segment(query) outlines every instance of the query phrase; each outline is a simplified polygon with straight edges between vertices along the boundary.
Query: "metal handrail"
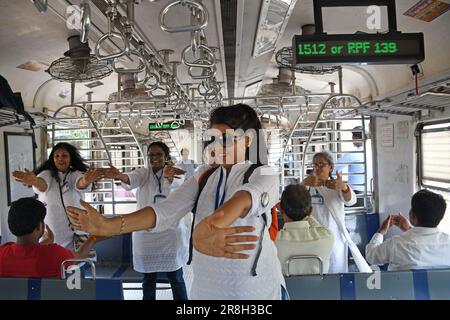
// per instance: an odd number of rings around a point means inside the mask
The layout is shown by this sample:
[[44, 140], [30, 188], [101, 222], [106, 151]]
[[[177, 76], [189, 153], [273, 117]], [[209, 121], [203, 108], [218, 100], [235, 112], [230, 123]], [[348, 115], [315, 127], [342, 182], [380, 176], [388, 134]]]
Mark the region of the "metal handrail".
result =
[[[79, 108], [83, 110], [85, 112], [89, 119], [102, 143], [106, 153], [109, 161], [112, 163], [111, 156], [108, 149], [106, 144], [94, 120], [92, 116], [88, 110], [82, 106], [78, 105], [66, 105], [57, 109], [53, 115], [53, 118], [56, 119], [57, 114], [62, 110], [68, 108]], [[52, 130], [53, 128], [52, 135], [52, 146], [54, 146], [55, 132], [55, 124], [52, 124]]]
[[295, 260], [315, 259], [318, 261], [319, 265], [319, 273], [322, 277], [324, 273], [323, 270], [323, 261], [320, 256], [314, 255], [297, 255], [288, 257], [285, 263], [286, 267], [286, 277], [289, 277], [290, 275], [290, 263]]
[[90, 15], [91, 15], [89, 3], [84, 2], [80, 4], [81, 12], [82, 12], [81, 27], [81, 42], [85, 44], [88, 40], [88, 34], [90, 29], [91, 23], [91, 19]]
[[[323, 102], [321, 107], [318, 113], [315, 121], [313, 127], [312, 127], [305, 145], [303, 153], [303, 160], [305, 160], [306, 154], [307, 149], [312, 138], [314, 132], [319, 122], [321, 116], [329, 101], [338, 97], [347, 97], [354, 98], [360, 106], [362, 104], [361, 103], [360, 99], [353, 95], [347, 94], [331, 94], [329, 98], [328, 98]], [[302, 162], [302, 167], [300, 173], [302, 177], [302, 181], [303, 179], [304, 173], [305, 161]]]

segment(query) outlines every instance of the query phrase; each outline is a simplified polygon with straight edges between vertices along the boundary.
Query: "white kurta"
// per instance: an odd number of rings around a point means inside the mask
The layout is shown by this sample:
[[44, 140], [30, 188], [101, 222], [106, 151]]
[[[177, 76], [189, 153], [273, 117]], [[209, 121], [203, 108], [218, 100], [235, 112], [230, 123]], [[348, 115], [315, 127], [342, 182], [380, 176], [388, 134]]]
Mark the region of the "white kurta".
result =
[[[178, 222], [161, 232], [153, 232], [145, 231], [133, 232], [133, 265], [135, 270], [142, 273], [163, 272], [171, 272], [177, 270], [186, 264], [188, 257], [189, 235], [189, 231], [184, 221], [176, 221]], [[174, 180], [173, 184], [167, 179], [162, 177], [163, 171], [161, 170], [154, 174], [151, 168], [139, 168], [128, 174], [130, 185], [122, 183], [122, 186], [127, 190], [137, 189], [136, 193], [137, 209], [153, 205], [155, 201], [159, 202], [165, 200], [164, 198], [155, 197], [155, 195], [162, 194], [168, 196], [171, 190], [177, 186], [178, 180]], [[161, 177], [161, 193], [160, 191], [157, 177]]]
[[[281, 299], [281, 287], [284, 283], [275, 245], [271, 239], [268, 230], [264, 225], [261, 214], [266, 213], [269, 226], [271, 222], [270, 208], [279, 201], [279, 180], [278, 173], [273, 167], [265, 166], [257, 168], [250, 177], [249, 183], [243, 185], [244, 174], [251, 164], [246, 162], [233, 165], [227, 178], [219, 184], [221, 169], [226, 177], [226, 171], [222, 167], [216, 170], [209, 178], [198, 201], [196, 224], [215, 211], [216, 194], [219, 185], [220, 199], [225, 194], [225, 201], [229, 200], [237, 191], [244, 190], [251, 194], [252, 202], [252, 208], [244, 218], [238, 218], [231, 226], [253, 226], [257, 229], [251, 234], [260, 235], [264, 227], [264, 233], [261, 252], [256, 270], [257, 275], [253, 276], [251, 272], [258, 248], [247, 252], [251, 255], [249, 259], [230, 259], [205, 255], [194, 249], [192, 263], [194, 277], [190, 295], [190, 299], [219, 299], [223, 300], [246, 299]], [[198, 185], [199, 177], [210, 167], [204, 166], [198, 169], [193, 178], [187, 181], [177, 190], [172, 193], [167, 201], [152, 206], [157, 214], [156, 225], [153, 231], [158, 232], [166, 229], [192, 210], [199, 190]], [[260, 197], [266, 192], [270, 200], [264, 208]]]
[[329, 273], [340, 273], [348, 271], [348, 247], [345, 239], [334, 219], [331, 214], [329, 209], [326, 204], [328, 204], [333, 207], [338, 219], [343, 226], [345, 226], [345, 217], [344, 204], [349, 206], [356, 203], [356, 196], [352, 189], [351, 192], [351, 198], [349, 201], [345, 201], [341, 191], [331, 189], [321, 186], [323, 187], [310, 187], [310, 193], [313, 200], [314, 216], [321, 225], [331, 230], [334, 236], [334, 243], [330, 258], [330, 262]]
[[[37, 176], [45, 180], [48, 189], [43, 192], [39, 191], [37, 188], [33, 187], [34, 192], [38, 194], [40, 201], [46, 204], [47, 213], [45, 219], [45, 223], [50, 227], [54, 234], [54, 242], [70, 250], [73, 250], [73, 237], [74, 231], [71, 230], [69, 226], [69, 220], [62, 203], [60, 195], [60, 191], [56, 179], [51, 176], [51, 170], [44, 170]], [[76, 187], [76, 183], [85, 173], [78, 171], [68, 172], [65, 183], [63, 183], [65, 174], [58, 172], [61, 183], [64, 203], [66, 208], [72, 206], [82, 208], [79, 201], [84, 198], [82, 194], [84, 192], [90, 191], [90, 186], [81, 190]]]

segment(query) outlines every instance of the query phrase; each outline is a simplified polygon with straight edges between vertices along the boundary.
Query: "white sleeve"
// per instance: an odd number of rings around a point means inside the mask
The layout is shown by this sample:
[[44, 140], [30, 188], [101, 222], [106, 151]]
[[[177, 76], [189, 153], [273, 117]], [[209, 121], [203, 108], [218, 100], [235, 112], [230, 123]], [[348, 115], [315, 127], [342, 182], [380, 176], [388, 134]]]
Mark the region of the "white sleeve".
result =
[[172, 192], [180, 187], [185, 181], [185, 175], [181, 175], [179, 179], [174, 178], [171, 184], [170, 183], [170, 188], [171, 192]]
[[177, 189], [170, 193], [168, 197], [163, 201], [151, 206], [156, 214], [156, 223], [154, 228], [149, 230], [152, 232], [161, 232], [166, 230], [177, 223], [182, 218], [193, 209], [197, 196], [199, 188], [197, 181], [194, 176], [184, 183]]
[[340, 189], [340, 191], [338, 191], [339, 198], [343, 201], [346, 206], [351, 206], [355, 204], [356, 204], [357, 200], [356, 195], [352, 188], [351, 188], [349, 184], [347, 184], [348, 188], [350, 189], [351, 197], [348, 201], [345, 201], [344, 196], [343, 198], [343, 193]]
[[50, 170], [45, 170], [43, 171], [36, 176], [40, 178], [41, 178], [45, 181], [47, 185], [47, 189], [46, 190], [42, 192], [38, 190], [35, 186], [33, 186], [33, 190], [37, 195], [46, 193], [49, 189], [54, 179], [52, 178]]
[[145, 181], [148, 177], [148, 170], [150, 170], [151, 169], [143, 168], [139, 168], [129, 173], [125, 173], [129, 178], [130, 183], [129, 185], [125, 183], [122, 182], [121, 184], [124, 189], [128, 191], [135, 189], [143, 185], [146, 181]]
[[[241, 191], [246, 191], [250, 193], [252, 200], [252, 206], [247, 215], [247, 216], [260, 214], [269, 211], [279, 200], [279, 172], [275, 167], [267, 166], [262, 166], [257, 168], [256, 168], [252, 175], [251, 175], [247, 184], [245, 184], [236, 190], [236, 192]], [[264, 207], [264, 193], [266, 193], [268, 197], [268, 203]]]
[[83, 189], [79, 189], [77, 186], [77, 182], [84, 176], [84, 173], [80, 171], [76, 171], [73, 173], [73, 177], [75, 177], [70, 179], [74, 179], [73, 184], [75, 186], [75, 190], [82, 193], [89, 192], [91, 192], [93, 184], [92, 183], [87, 186], [87, 187]]
[[390, 253], [392, 246], [392, 238], [387, 240], [388, 241], [383, 242], [383, 235], [379, 233], [375, 233], [370, 242], [366, 246], [366, 260], [371, 264], [377, 265], [381, 265], [389, 262]]

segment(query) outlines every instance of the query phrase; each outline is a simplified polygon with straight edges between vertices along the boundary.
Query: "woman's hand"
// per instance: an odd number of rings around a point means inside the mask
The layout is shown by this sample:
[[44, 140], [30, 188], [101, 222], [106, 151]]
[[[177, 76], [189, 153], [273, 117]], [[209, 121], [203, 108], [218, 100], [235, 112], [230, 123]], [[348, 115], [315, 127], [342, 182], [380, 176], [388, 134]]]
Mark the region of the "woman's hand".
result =
[[315, 187], [319, 186], [323, 186], [325, 182], [324, 181], [319, 179], [319, 177], [313, 174], [312, 174], [308, 176], [300, 183], [305, 186]]
[[108, 179], [118, 179], [120, 178], [122, 174], [119, 169], [118, 169], [111, 164], [109, 164], [109, 168], [107, 168], [103, 169], [104, 173], [104, 177]]
[[85, 173], [83, 177], [87, 185], [91, 184], [91, 183], [101, 179], [106, 177], [105, 176], [104, 169], [99, 168], [97, 169], [93, 168], [89, 168]]
[[248, 250], [252, 250], [256, 248], [256, 244], [248, 244], [242, 242], [257, 242], [259, 237], [254, 235], [240, 235], [240, 233], [247, 232], [251, 232], [255, 230], [255, 228], [251, 226], [245, 226], [221, 228], [215, 226], [215, 221], [219, 219], [224, 215], [224, 211], [219, 211], [201, 221], [195, 228], [193, 234], [193, 245], [196, 250], [207, 255], [219, 257], [224, 257], [232, 259], [246, 259], [250, 257], [248, 254], [238, 253], [239, 251]]
[[15, 179], [17, 181], [27, 185], [33, 185], [36, 181], [37, 177], [33, 172], [26, 169], [24, 170], [26, 171], [14, 171], [13, 170], [12, 175]]
[[344, 192], [348, 192], [348, 188], [349, 188], [346, 182], [342, 180], [342, 178], [339, 172], [336, 172], [336, 179], [334, 180], [327, 180], [325, 184], [327, 188], [335, 190], [340, 190]]
[[76, 185], [78, 189], [85, 189], [92, 183], [103, 178], [104, 178], [104, 170], [100, 168], [99, 169], [89, 168], [84, 174], [82, 178], [81, 178], [77, 181]]
[[182, 175], [187, 172], [186, 171], [182, 169], [172, 166], [166, 165], [164, 168], [163, 174], [165, 178], [167, 178], [170, 180], [174, 178], [175, 178], [179, 179], [178, 175]]
[[113, 235], [107, 232], [105, 227], [107, 219], [100, 214], [97, 210], [84, 201], [80, 199], [80, 203], [85, 209], [85, 210], [70, 206], [67, 207], [67, 212], [70, 219], [72, 225], [75, 230], [79, 230], [87, 232], [95, 236], [109, 236]]

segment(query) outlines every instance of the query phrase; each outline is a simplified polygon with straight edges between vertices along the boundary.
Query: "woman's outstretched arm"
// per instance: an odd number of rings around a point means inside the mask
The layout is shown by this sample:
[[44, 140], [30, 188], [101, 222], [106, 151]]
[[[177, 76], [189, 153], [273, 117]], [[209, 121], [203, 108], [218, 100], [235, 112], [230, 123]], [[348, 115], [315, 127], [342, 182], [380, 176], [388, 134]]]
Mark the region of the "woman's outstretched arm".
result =
[[82, 200], [80, 200], [80, 204], [85, 208], [83, 209], [69, 206], [67, 210], [73, 226], [77, 229], [85, 231], [96, 236], [104, 236], [108, 237], [117, 235], [122, 233], [126, 233], [143, 230], [154, 228], [156, 221], [156, 215], [154, 211], [151, 207], [146, 207], [137, 211], [124, 215], [119, 215], [111, 218], [107, 218], [102, 215], [94, 208]]

